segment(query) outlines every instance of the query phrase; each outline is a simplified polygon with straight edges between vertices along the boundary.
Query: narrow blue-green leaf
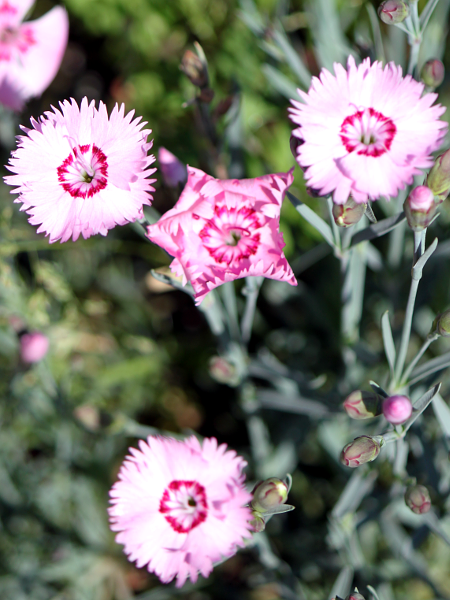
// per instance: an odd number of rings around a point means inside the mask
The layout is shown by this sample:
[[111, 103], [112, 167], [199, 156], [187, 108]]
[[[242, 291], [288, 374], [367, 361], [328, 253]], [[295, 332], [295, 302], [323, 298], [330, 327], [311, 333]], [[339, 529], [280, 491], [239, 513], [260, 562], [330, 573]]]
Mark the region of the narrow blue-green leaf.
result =
[[366, 2], [366, 7], [369, 17], [371, 25], [373, 36], [375, 49], [376, 59], [384, 62], [386, 61], [383, 43], [379, 22], [380, 22], [376, 12], [372, 4]]
[[450, 366], [450, 352], [449, 352], [430, 360], [425, 363], [418, 368], [414, 372], [414, 377], [410, 381], [410, 385], [414, 384], [435, 372], [442, 370]]
[[425, 29], [431, 16], [439, 1], [440, 0], [429, 0], [427, 4], [423, 10], [420, 16], [420, 24], [422, 31]]
[[369, 383], [373, 390], [380, 395], [385, 398], [387, 398], [389, 395], [384, 389], [375, 382], [372, 380], [370, 380]]
[[375, 600], [380, 600], [380, 599], [376, 591], [372, 586], [368, 585], [366, 586], [369, 591]]
[[308, 221], [315, 229], [321, 233], [327, 243], [335, 249], [335, 246], [332, 231], [330, 226], [308, 206], [299, 200], [289, 192], [287, 192], [287, 196], [300, 215]]
[[189, 283], [183, 286], [183, 284], [178, 279], [174, 278], [167, 274], [161, 273], [154, 269], [152, 269], [151, 274], [155, 279], [161, 282], [171, 286], [175, 289], [181, 290], [192, 297], [194, 297], [194, 292], [191, 284]]
[[265, 25], [261, 16], [253, 0], [240, 0], [241, 9], [238, 13], [240, 17], [246, 24], [252, 32], [256, 35], [262, 35], [265, 29]]
[[346, 566], [342, 568], [342, 569], [333, 585], [328, 597], [330, 600], [339, 596], [343, 598], [347, 596], [350, 591], [353, 580], [354, 572], [353, 568], [350, 566]]
[[412, 270], [413, 274], [413, 278], [417, 278], [422, 271], [426, 263], [429, 259], [436, 249], [438, 244], [438, 238], [437, 237], [417, 261]]
[[385, 353], [389, 366], [390, 371], [392, 376], [394, 372], [394, 367], [396, 359], [396, 352], [393, 338], [392, 331], [389, 319], [389, 313], [387, 310], [382, 316], [381, 321], [382, 335]]
[[361, 502], [373, 489], [378, 474], [375, 470], [368, 473], [355, 470], [348, 481], [345, 487], [333, 509], [332, 516], [337, 519], [340, 519], [347, 514], [356, 512]]
[[365, 241], [375, 239], [385, 235], [394, 229], [406, 219], [404, 212], [403, 211], [395, 216], [389, 217], [369, 226], [361, 231], [357, 232], [352, 238], [351, 245], [353, 246]]
[[276, 68], [269, 64], [264, 64], [261, 68], [266, 77], [272, 86], [281, 94], [288, 99], [292, 99], [293, 98], [299, 100], [296, 86], [282, 73]]
[[308, 89], [311, 82], [311, 74], [304, 64], [296, 50], [292, 46], [286, 34], [280, 24], [273, 33], [273, 38], [275, 42], [282, 51], [290, 68], [304, 88]]
[[414, 411], [411, 417], [405, 422], [403, 426], [405, 431], [408, 431], [412, 425], [426, 409], [436, 396], [441, 388], [441, 383], [438, 383], [429, 390], [413, 404]]
[[438, 518], [434, 512], [430, 512], [424, 515], [423, 514], [423, 519], [430, 529], [432, 531], [442, 539], [446, 544], [450, 546], [450, 537], [444, 529]]
[[330, 415], [330, 411], [325, 405], [318, 401], [304, 398], [299, 396], [286, 396], [278, 392], [271, 390], [259, 390], [257, 397], [259, 402], [262, 407], [278, 410], [291, 413], [307, 415], [312, 418], [322, 418]]
[[443, 399], [441, 395], [438, 394], [435, 398], [433, 404], [433, 409], [436, 417], [439, 422], [442, 430], [445, 435], [450, 438], [450, 408]]
[[342, 296], [343, 301], [341, 330], [344, 337], [347, 341], [352, 343], [358, 339], [359, 335], [359, 326], [362, 314], [364, 295], [365, 279], [367, 262], [366, 257], [366, 247], [362, 246], [358, 248], [351, 248], [349, 252], [350, 256], [345, 275]]

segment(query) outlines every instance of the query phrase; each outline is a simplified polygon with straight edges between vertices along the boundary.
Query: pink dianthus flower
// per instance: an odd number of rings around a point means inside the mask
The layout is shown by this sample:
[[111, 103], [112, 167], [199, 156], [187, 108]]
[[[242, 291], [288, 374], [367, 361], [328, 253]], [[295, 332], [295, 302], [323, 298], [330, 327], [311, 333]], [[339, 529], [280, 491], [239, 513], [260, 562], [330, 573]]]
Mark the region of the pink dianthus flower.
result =
[[29, 222], [33, 225], [40, 225], [37, 231], [50, 236], [50, 242], [58, 241], [77, 240], [80, 234], [85, 238], [95, 234], [106, 235], [108, 230], [143, 217], [143, 205], [151, 205], [154, 179], [147, 179], [157, 170], [147, 168], [154, 162], [155, 156], [146, 154], [153, 144], [146, 139], [152, 130], [142, 128], [147, 124], [138, 118], [133, 120], [134, 110], [124, 116], [124, 105], [114, 107], [109, 120], [105, 104], [100, 102], [97, 110], [93, 100], [89, 105], [87, 98], [83, 98], [80, 109], [74, 99], [60, 103], [62, 113], [52, 106], [54, 112], [48, 111], [38, 121], [31, 119], [32, 129], [22, 128], [27, 135], [19, 136], [18, 148], [12, 154], [7, 168], [15, 174], [4, 178], [6, 183], [18, 187], [10, 193], [18, 193], [19, 197], [14, 201], [23, 203], [21, 209], [30, 215]]
[[55, 7], [37, 20], [22, 23], [24, 17], [34, 3], [33, 0], [0, 0], [0, 103], [17, 111], [21, 110], [25, 101], [32, 97], [41, 95], [55, 77], [60, 65], [67, 45], [69, 25], [67, 13], [63, 7]]
[[171, 269], [177, 276], [183, 276], [184, 283], [191, 281], [198, 304], [208, 292], [223, 283], [247, 276], [262, 276], [296, 285], [296, 279], [283, 253], [284, 242], [279, 227], [280, 208], [286, 191], [293, 182], [292, 171], [243, 180], [217, 180], [196, 168], [188, 167], [188, 181], [176, 205], [156, 223], [148, 227], [148, 238], [175, 257], [171, 264]]
[[384, 197], [396, 196], [399, 190], [412, 183], [414, 177], [433, 164], [431, 153], [439, 147], [448, 124], [438, 119], [446, 109], [440, 105], [431, 106], [437, 97], [434, 93], [423, 93], [425, 86], [408, 75], [402, 78], [402, 69], [391, 62], [383, 68], [380, 62], [371, 63], [367, 58], [357, 67], [351, 55], [348, 59], [347, 71], [341, 64], [334, 64], [335, 76], [324, 68], [318, 78], [314, 77], [308, 93], [297, 90], [303, 102], [292, 100], [293, 107], [289, 108], [291, 120], [299, 126], [293, 134], [303, 142], [297, 147], [297, 161], [304, 170], [307, 184], [322, 195], [333, 194], [333, 202], [343, 205], [351, 195], [358, 204]]
[[110, 496], [112, 505], [109, 509], [111, 529], [117, 532], [116, 541], [124, 546], [125, 553], [139, 568], [145, 566], [166, 584], [177, 576], [177, 587], [181, 587], [188, 577], [195, 583], [200, 572], [205, 578], [211, 573], [214, 563], [231, 556], [244, 544], [244, 538], [251, 538], [251, 510], [245, 506], [253, 498], [245, 489], [242, 471], [247, 463], [223, 444], [219, 446], [215, 438], [205, 439], [201, 443], [193, 436], [182, 441], [169, 438], [149, 436], [147, 441], [139, 441], [139, 450], [131, 448], [119, 472], [119, 480], [111, 487]]

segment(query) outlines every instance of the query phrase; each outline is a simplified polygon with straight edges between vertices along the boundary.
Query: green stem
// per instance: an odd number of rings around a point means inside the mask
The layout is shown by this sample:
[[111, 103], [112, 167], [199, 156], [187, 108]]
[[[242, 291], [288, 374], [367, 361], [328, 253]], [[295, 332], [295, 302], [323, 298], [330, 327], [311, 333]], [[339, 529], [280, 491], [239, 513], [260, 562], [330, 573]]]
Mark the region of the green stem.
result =
[[402, 379], [402, 385], [406, 384], [413, 370], [428, 348], [431, 344], [433, 342], [438, 339], [439, 335], [437, 334], [430, 334], [427, 338], [420, 349], [417, 354], [411, 362], [404, 373]]
[[241, 330], [242, 342], [246, 345], [250, 339], [256, 306], [259, 291], [263, 281], [264, 277], [248, 277], [246, 281], [246, 285], [243, 291], [246, 296], [246, 303], [243, 316], [241, 322]]
[[334, 241], [337, 248], [341, 248], [341, 243], [340, 232], [339, 228], [336, 224], [333, 213], [333, 202], [330, 196], [327, 198], [327, 202], [329, 213], [330, 219], [333, 235]]
[[226, 312], [230, 332], [230, 336], [234, 341], [239, 342], [241, 338], [238, 319], [238, 314], [234, 284], [232, 281], [226, 283], [221, 286], [222, 296]]

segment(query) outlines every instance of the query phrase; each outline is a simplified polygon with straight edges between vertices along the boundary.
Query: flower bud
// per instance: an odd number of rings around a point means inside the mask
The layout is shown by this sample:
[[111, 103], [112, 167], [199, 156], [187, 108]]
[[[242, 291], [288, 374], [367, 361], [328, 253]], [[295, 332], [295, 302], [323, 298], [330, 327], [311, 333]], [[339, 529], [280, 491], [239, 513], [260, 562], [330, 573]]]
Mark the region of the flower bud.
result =
[[435, 201], [433, 191], [428, 187], [423, 185], [415, 188], [411, 191], [403, 206], [409, 227], [414, 231], [421, 231], [429, 225], [436, 213], [437, 205]]
[[345, 410], [350, 418], [360, 420], [375, 417], [381, 414], [381, 408], [382, 398], [374, 392], [369, 392], [361, 390], [357, 390], [348, 395], [343, 404]]
[[187, 182], [187, 170], [185, 165], [173, 154], [164, 147], [160, 147], [158, 151], [158, 160], [160, 168], [165, 184], [169, 187], [177, 188], [178, 184], [183, 185]]
[[383, 414], [387, 421], [395, 425], [403, 424], [405, 422], [410, 418], [413, 410], [412, 403], [408, 397], [401, 395], [395, 395], [387, 398], [383, 401], [382, 408]]
[[252, 527], [254, 532], [257, 533], [261, 532], [265, 530], [265, 522], [261, 515], [257, 512], [256, 511], [252, 511], [252, 518], [249, 523]]
[[427, 177], [426, 184], [431, 190], [439, 202], [443, 202], [450, 192], [450, 149], [437, 158]]
[[408, 507], [416, 514], [422, 514], [426, 513], [430, 510], [431, 506], [431, 502], [430, 495], [428, 490], [425, 486], [421, 485], [411, 485], [406, 489], [405, 496], [405, 502]]
[[253, 499], [250, 504], [253, 509], [259, 512], [263, 513], [268, 510], [272, 509], [286, 502], [288, 494], [288, 488], [285, 482], [277, 478], [269, 478], [269, 479], [259, 482], [252, 491]]
[[197, 54], [190, 50], [186, 50], [181, 61], [180, 68], [193, 84], [199, 88], [203, 88], [207, 86], [209, 81], [207, 63], [202, 49], [200, 45], [196, 43]]
[[354, 468], [376, 459], [380, 452], [382, 443], [382, 437], [380, 441], [376, 438], [367, 436], [360, 436], [343, 448], [340, 458], [342, 464], [351, 468]]
[[49, 348], [49, 340], [47, 336], [40, 332], [35, 332], [31, 333], [27, 333], [22, 335], [20, 339], [20, 352], [22, 361], [26, 363], [33, 363], [41, 361], [47, 353]]
[[433, 323], [432, 327], [432, 331], [435, 332], [444, 337], [450, 337], [450, 309], [448, 309], [437, 316]]
[[359, 592], [357, 588], [355, 588], [355, 589], [352, 593], [347, 596], [345, 600], [365, 600], [364, 596], [362, 596]]
[[340, 227], [346, 228], [359, 222], [365, 213], [367, 205], [363, 203], [357, 204], [352, 197], [349, 197], [345, 203], [341, 205], [339, 204], [333, 204], [333, 216], [336, 224]]
[[403, 22], [409, 14], [409, 5], [405, 1], [401, 0], [386, 0], [379, 5], [378, 11], [378, 15], [381, 20], [388, 25], [392, 25]]
[[429, 59], [423, 66], [421, 71], [420, 76], [424, 84], [429, 87], [434, 88], [438, 87], [442, 83], [444, 79], [445, 73], [445, 68], [443, 64], [440, 60], [436, 59]]
[[212, 356], [209, 362], [209, 371], [210, 375], [215, 381], [232, 386], [236, 386], [240, 381], [240, 377], [237, 368], [228, 360], [223, 357], [217, 356]]

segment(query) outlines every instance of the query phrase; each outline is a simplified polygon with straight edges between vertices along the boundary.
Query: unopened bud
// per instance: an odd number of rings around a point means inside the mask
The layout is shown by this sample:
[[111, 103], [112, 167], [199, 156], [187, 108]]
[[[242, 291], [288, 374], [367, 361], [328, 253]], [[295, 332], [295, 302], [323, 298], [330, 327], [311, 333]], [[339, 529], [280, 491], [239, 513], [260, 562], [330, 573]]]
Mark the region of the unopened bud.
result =
[[341, 452], [340, 460], [342, 464], [351, 468], [355, 468], [361, 465], [376, 459], [380, 452], [382, 444], [382, 438], [378, 439], [370, 436], [362, 436], [357, 438], [352, 442], [346, 445]]
[[356, 587], [355, 590], [344, 599], [347, 600], [365, 600], [364, 596], [361, 595], [357, 589]]
[[450, 337], [450, 309], [448, 309], [437, 316], [433, 323], [432, 332], [438, 333], [440, 335], [444, 337]]
[[403, 206], [409, 227], [415, 232], [420, 231], [427, 227], [432, 220], [436, 212], [438, 206], [434, 200], [434, 192], [428, 187], [423, 185], [415, 188], [411, 191]]
[[383, 414], [387, 421], [395, 425], [399, 425], [404, 423], [411, 417], [413, 409], [411, 401], [408, 397], [401, 395], [395, 395], [387, 398], [383, 401], [382, 408]]
[[346, 228], [359, 222], [364, 215], [367, 205], [363, 203], [357, 204], [352, 197], [349, 197], [344, 204], [333, 204], [333, 216], [336, 224], [340, 227]]
[[380, 18], [383, 22], [387, 24], [392, 25], [403, 22], [407, 18], [409, 14], [409, 5], [405, 1], [401, 0], [386, 0], [380, 4], [378, 10], [378, 14]]
[[408, 507], [416, 514], [423, 514], [429, 512], [431, 506], [431, 502], [430, 495], [428, 490], [425, 486], [421, 485], [411, 485], [406, 489], [405, 496], [405, 502]]
[[203, 88], [207, 86], [209, 81], [207, 65], [203, 52], [199, 44], [196, 44], [197, 54], [190, 50], [186, 50], [183, 56], [181, 63], [180, 68], [194, 85], [200, 88]]
[[187, 180], [187, 170], [185, 165], [173, 154], [164, 147], [160, 147], [158, 151], [158, 160], [163, 178], [164, 181], [167, 186], [177, 188], [179, 184], [184, 186]]
[[429, 87], [434, 88], [438, 87], [443, 81], [445, 76], [445, 68], [443, 64], [440, 60], [436, 59], [429, 59], [423, 66], [420, 75], [421, 79], [425, 85]]
[[348, 395], [343, 404], [345, 410], [350, 418], [360, 420], [375, 417], [381, 414], [381, 408], [382, 398], [374, 392], [369, 392], [361, 390], [357, 390]]
[[437, 158], [432, 168], [427, 177], [426, 184], [437, 198], [438, 202], [442, 202], [446, 199], [450, 192], [450, 149]]
[[285, 482], [277, 478], [269, 478], [269, 479], [259, 482], [252, 491], [253, 499], [250, 504], [253, 509], [263, 513], [280, 505], [286, 502], [288, 494], [288, 488]]
[[47, 336], [40, 332], [35, 332], [31, 333], [27, 333], [22, 335], [20, 339], [20, 352], [22, 361], [26, 363], [35, 363], [41, 361], [47, 353], [49, 348], [49, 340]]
[[261, 515], [255, 511], [252, 511], [252, 518], [249, 523], [252, 527], [254, 532], [257, 533], [261, 532], [265, 530], [265, 522]]
[[217, 356], [212, 356], [209, 362], [209, 372], [212, 378], [218, 382], [232, 386], [236, 386], [240, 382], [240, 378], [236, 366], [234, 365], [228, 360], [223, 357]]

